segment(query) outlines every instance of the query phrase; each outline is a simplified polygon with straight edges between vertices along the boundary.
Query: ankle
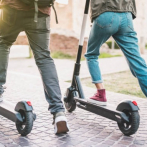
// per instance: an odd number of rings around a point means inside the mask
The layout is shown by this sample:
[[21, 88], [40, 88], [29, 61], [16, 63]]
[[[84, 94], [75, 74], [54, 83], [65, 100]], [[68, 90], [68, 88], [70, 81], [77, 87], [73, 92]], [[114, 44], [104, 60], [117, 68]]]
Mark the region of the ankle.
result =
[[54, 114], [54, 117], [65, 116], [65, 113], [61, 111], [62, 112], [58, 112]]
[[98, 91], [105, 90], [104, 88], [100, 89], [97, 89]]
[[104, 87], [103, 83], [96, 83], [95, 85], [97, 89], [104, 89]]

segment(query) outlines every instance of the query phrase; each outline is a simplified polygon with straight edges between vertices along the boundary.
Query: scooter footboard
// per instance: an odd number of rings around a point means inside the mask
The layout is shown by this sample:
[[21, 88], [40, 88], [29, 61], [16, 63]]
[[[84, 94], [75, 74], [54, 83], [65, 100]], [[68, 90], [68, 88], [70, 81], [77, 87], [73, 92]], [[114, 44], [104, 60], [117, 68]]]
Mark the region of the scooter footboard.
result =
[[23, 121], [19, 113], [14, 111], [15, 106], [12, 104], [6, 101], [4, 101], [0, 103], [0, 115], [4, 116], [5, 117], [14, 122], [19, 122], [17, 121], [22, 122], [23, 122]]
[[77, 105], [80, 108], [86, 110], [99, 115], [107, 118], [117, 122], [120, 123], [121, 121], [125, 121], [127, 122], [129, 121], [125, 114], [123, 112], [117, 111], [115, 107], [111, 105], [104, 106], [100, 106], [89, 102], [86, 102], [88, 101], [83, 99], [77, 98], [75, 96], [75, 100], [78, 102]]

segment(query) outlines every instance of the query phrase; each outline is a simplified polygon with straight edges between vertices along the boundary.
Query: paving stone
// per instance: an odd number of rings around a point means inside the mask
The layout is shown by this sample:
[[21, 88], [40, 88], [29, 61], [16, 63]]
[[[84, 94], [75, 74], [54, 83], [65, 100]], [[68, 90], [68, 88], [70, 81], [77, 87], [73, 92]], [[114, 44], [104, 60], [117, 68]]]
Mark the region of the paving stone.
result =
[[128, 147], [147, 147], [147, 145], [139, 145], [133, 144]]
[[[125, 99], [135, 100], [139, 103], [141, 119], [140, 127], [136, 134], [129, 137], [123, 135], [119, 129], [117, 123], [103, 117], [96, 115], [92, 113], [78, 108], [72, 113], [65, 112], [66, 114], [70, 128], [70, 132], [66, 134], [56, 135], [54, 133], [54, 129], [52, 124], [53, 118], [50, 114], [48, 110], [48, 105], [46, 101], [44, 96], [44, 92], [42, 86], [42, 82], [37, 72], [37, 68], [33, 62], [31, 70], [29, 68], [17, 67], [18, 60], [12, 61], [14, 65], [9, 65], [14, 67], [10, 69], [15, 73], [8, 72], [7, 87], [7, 91], [5, 94], [6, 99], [13, 103], [23, 100], [30, 100], [33, 105], [34, 111], [37, 115], [37, 118], [34, 124], [32, 132], [26, 137], [21, 137], [17, 131], [14, 123], [4, 117], [0, 116], [0, 147], [109, 147], [107, 146], [114, 147], [147, 147], [147, 116], [146, 112], [147, 100], [138, 98], [137, 97], [124, 95], [111, 92], [107, 92], [108, 98], [108, 102], [115, 104], [117, 106], [119, 102]], [[62, 80], [60, 82], [62, 93], [63, 94], [70, 83], [65, 83], [61, 75], [64, 67], [58, 62], [58, 67], [60, 71], [60, 76]], [[95, 89], [83, 86], [84, 91], [86, 96], [92, 95], [95, 91]], [[29, 67], [30, 61], [32, 64], [32, 60], [28, 60], [24, 59], [18, 62], [22, 65], [27, 63]], [[23, 74], [19, 73], [18, 68], [21, 72], [25, 72]]]
[[[79, 144], [75, 146], [73, 147], [87, 147], [87, 145]], [[93, 147], [91, 146], [93, 145], [89, 146], [89, 147]]]
[[116, 142], [115, 141], [109, 140], [105, 140], [104, 143], [108, 145], [112, 145]]
[[9, 138], [4, 136], [3, 135], [0, 139], [0, 141], [7, 140], [9, 140]]
[[135, 140], [134, 139], [133, 137], [129, 136], [123, 136], [122, 140], [131, 141]]
[[[73, 147], [74, 146], [68, 143], [64, 143], [64, 144], [60, 145], [58, 147]], [[79, 146], [79, 147], [82, 147], [82, 146]], [[51, 146], [51, 147], [53, 147]], [[78, 146], [77, 146], [78, 147]]]
[[19, 145], [24, 147], [25, 146], [29, 146], [34, 145], [30, 142], [20, 142]]
[[37, 140], [32, 140], [30, 141], [36, 144], [40, 144], [44, 142], [44, 140], [42, 139], [35, 139]]
[[14, 140], [15, 139], [19, 138], [19, 135], [17, 134], [15, 135], [8, 136], [9, 138]]
[[95, 142], [99, 142], [99, 143], [103, 141], [103, 139], [97, 138], [98, 137], [94, 138], [90, 139], [90, 140]]
[[117, 141], [121, 138], [118, 136], [111, 136], [109, 139], [112, 140]]
[[111, 146], [113, 147], [126, 147], [126, 145], [120, 144], [116, 144], [116, 145]]
[[131, 141], [122, 140], [118, 142], [120, 143], [118, 144], [129, 145], [133, 142], [132, 141], [130, 142]]
[[110, 145], [106, 144], [102, 144], [98, 145], [94, 145], [94, 147], [110, 147]]
[[0, 143], [0, 147], [6, 147], [4, 145]]
[[[12, 144], [8, 144], [4, 146], [6, 147], [20, 147], [20, 145], [14, 143]], [[0, 147], [1, 147], [1, 146], [0, 145]]]
[[135, 141], [134, 139], [134, 144], [143, 145], [145, 144], [145, 141], [140, 140], [136, 139]]
[[13, 140], [17, 143], [24, 142], [28, 142], [27, 138], [23, 137], [19, 137]]
[[25, 147], [39, 147], [39, 145], [31, 144], [28, 146], [22, 146]]
[[9, 140], [1, 140], [0, 143], [5, 145], [6, 144], [10, 144], [14, 141], [7, 139]]
[[8, 131], [10, 132], [4, 132], [4, 135], [8, 136], [17, 135], [19, 133], [12, 131]]

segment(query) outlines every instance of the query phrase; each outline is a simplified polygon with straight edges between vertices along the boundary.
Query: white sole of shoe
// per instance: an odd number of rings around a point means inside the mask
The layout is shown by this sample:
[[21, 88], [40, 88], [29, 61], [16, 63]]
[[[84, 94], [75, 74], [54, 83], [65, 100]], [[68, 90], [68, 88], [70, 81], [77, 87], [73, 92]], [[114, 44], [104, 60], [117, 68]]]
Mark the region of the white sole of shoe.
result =
[[0, 102], [4, 101], [3, 100], [3, 98], [0, 98]]
[[108, 105], [107, 104], [107, 102], [103, 102], [91, 99], [87, 99], [87, 101], [97, 105], [104, 106]]
[[69, 126], [68, 128], [67, 120], [65, 116], [60, 116], [55, 119], [54, 130], [55, 134], [66, 133], [69, 131]]

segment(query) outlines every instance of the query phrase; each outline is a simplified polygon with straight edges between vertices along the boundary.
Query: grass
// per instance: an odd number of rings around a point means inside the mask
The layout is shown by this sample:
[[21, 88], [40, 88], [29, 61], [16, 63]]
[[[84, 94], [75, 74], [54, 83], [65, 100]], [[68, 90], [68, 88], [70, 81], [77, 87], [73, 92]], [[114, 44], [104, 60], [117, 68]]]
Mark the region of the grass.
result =
[[[112, 47], [112, 41], [107, 41], [106, 43], [111, 50]], [[114, 48], [116, 49], [120, 49], [120, 47], [116, 44], [118, 43], [114, 42]]]
[[105, 58], [118, 57], [122, 55], [112, 55], [108, 53], [101, 53], [99, 57], [100, 58]]
[[[138, 83], [138, 80], [134, 77], [132, 75], [129, 70], [125, 72], [121, 72], [113, 74], [108, 74], [103, 76], [104, 84], [106, 90], [110, 91], [124, 94], [131, 95], [139, 97], [145, 98], [144, 94], [142, 92]], [[86, 85], [87, 86], [95, 88], [94, 84], [91, 83], [91, 79], [89, 78], [85, 79], [82, 79], [82, 83]]]
[[[76, 59], [76, 55], [72, 55], [65, 53], [64, 53], [60, 51], [55, 51], [57, 52], [52, 52], [51, 54], [52, 58], [59, 59]], [[102, 54], [98, 57], [101, 58], [108, 58], [122, 56], [120, 55], [112, 55], [108, 53], [100, 53]], [[82, 59], [80, 60], [85, 60], [85, 59], [82, 55]]]
[[58, 52], [52, 52], [51, 55], [53, 58], [58, 59], [73, 59], [75, 57], [68, 54], [66, 54], [60, 51], [56, 51]]

